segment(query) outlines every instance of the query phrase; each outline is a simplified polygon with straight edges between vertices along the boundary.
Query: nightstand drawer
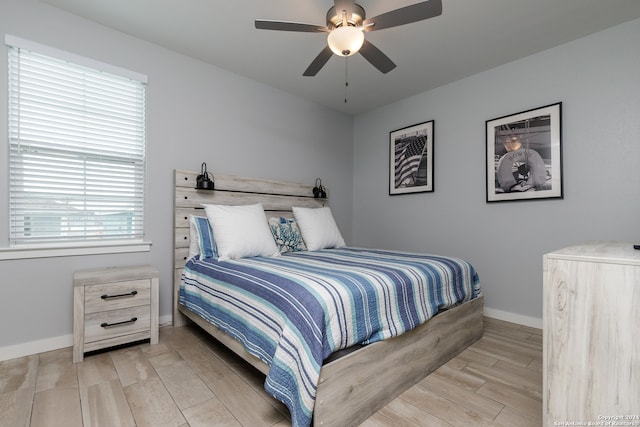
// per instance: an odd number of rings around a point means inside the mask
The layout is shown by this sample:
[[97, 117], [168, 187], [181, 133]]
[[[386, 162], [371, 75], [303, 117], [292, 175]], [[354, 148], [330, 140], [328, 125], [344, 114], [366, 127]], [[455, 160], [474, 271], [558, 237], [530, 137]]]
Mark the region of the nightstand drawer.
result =
[[149, 279], [148, 279], [92, 285], [85, 288], [85, 301], [84, 305], [86, 314], [150, 304], [150, 297], [151, 287]]
[[150, 330], [150, 305], [140, 306], [101, 312], [85, 315], [85, 320], [84, 324], [85, 330], [85, 343], [102, 340], [135, 333]]

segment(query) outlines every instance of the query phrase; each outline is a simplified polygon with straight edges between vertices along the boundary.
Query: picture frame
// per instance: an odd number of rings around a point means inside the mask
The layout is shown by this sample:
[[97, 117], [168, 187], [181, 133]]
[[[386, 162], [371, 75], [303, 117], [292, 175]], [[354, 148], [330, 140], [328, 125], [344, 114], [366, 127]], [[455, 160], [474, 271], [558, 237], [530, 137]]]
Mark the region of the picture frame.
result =
[[562, 102], [557, 103], [486, 121], [486, 202], [493, 202], [563, 198], [562, 157]]
[[431, 120], [392, 131], [389, 134], [389, 195], [393, 195], [434, 191], [434, 121]]

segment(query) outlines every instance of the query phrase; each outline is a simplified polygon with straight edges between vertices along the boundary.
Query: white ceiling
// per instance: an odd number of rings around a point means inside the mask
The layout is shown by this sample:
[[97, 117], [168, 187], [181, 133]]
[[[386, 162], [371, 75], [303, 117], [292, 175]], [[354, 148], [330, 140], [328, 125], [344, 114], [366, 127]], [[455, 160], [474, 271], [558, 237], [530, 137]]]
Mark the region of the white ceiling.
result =
[[[327, 10], [334, 4], [331, 0], [53, 0], [41, 0], [47, 3], [131, 35], [199, 59], [203, 61], [349, 114], [357, 114], [451, 82], [636, 18], [640, 17], [640, 0], [442, 0], [443, 12], [441, 16], [403, 26], [366, 33], [366, 37], [397, 64], [397, 68], [385, 75], [381, 73], [358, 54], [348, 59], [348, 102], [344, 103], [345, 91], [345, 59], [334, 56], [315, 77], [303, 77], [302, 73], [326, 44], [325, 34], [258, 30], [254, 26], [254, 19], [280, 20], [324, 25]], [[415, 0], [359, 0], [369, 18], [419, 1]]]

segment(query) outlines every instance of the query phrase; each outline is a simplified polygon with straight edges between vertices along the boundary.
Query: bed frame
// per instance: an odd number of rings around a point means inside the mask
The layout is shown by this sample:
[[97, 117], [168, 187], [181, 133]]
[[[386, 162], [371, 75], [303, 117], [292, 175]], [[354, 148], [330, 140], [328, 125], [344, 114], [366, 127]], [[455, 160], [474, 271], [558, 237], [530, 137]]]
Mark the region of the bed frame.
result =
[[[365, 346], [323, 365], [320, 375], [314, 411], [314, 426], [329, 425], [353, 426], [358, 425], [403, 392], [418, 382], [481, 337], [483, 333], [483, 296], [440, 313], [421, 326], [400, 336]], [[268, 216], [281, 216], [292, 217], [291, 206], [320, 207], [328, 205], [328, 199], [313, 199], [313, 185], [307, 185], [219, 174], [215, 174], [215, 190], [195, 190], [196, 177], [200, 172], [175, 170], [174, 202], [175, 210], [174, 221], [174, 297], [173, 326], [182, 326], [190, 319], [211, 335], [264, 374], [268, 373], [268, 365], [247, 352], [240, 343], [216, 327], [178, 303], [179, 286], [183, 267], [187, 258], [189, 245], [189, 214], [204, 215], [201, 203], [238, 205], [243, 204], [262, 203]]]

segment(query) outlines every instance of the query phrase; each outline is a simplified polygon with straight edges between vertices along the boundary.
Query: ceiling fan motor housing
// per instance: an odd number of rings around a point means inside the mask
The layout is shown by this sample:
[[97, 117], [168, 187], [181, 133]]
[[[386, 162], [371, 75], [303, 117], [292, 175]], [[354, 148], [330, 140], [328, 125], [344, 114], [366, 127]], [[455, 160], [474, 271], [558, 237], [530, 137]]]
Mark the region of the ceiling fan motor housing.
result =
[[[354, 2], [351, 16], [347, 18], [347, 25], [356, 27], [361, 26], [363, 22], [366, 18], [366, 14], [364, 8]], [[343, 26], [343, 22], [342, 11], [337, 11], [335, 5], [329, 9], [327, 13], [326, 18], [327, 27], [331, 29], [337, 28]]]

